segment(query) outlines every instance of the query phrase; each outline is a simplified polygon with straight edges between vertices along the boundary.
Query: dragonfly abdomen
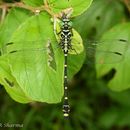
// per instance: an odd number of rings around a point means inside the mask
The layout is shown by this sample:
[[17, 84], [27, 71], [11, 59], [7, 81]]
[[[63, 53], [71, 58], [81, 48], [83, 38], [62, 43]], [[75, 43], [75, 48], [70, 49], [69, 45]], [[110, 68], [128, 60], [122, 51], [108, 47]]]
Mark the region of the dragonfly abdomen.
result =
[[64, 67], [64, 100], [63, 109], [64, 117], [67, 118], [69, 116], [70, 108], [68, 100], [68, 89], [67, 76], [67, 54], [65, 54], [65, 58]]

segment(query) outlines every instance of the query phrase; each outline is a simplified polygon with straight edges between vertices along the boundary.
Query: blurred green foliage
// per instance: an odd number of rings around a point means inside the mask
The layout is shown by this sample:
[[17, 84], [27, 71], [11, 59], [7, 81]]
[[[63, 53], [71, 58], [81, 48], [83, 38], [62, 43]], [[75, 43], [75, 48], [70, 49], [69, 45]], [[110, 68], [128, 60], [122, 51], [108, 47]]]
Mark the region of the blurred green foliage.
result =
[[[8, 96], [3, 88], [1, 88], [0, 95], [1, 95], [0, 102], [0, 123], [23, 124], [23, 127], [19, 128], [2, 128], [2, 130], [6, 129], [11, 130], [19, 129], [22, 130], [30, 130], [28, 129], [34, 130], [38, 129], [39, 130], [130, 130], [130, 101], [129, 103], [130, 95], [130, 90], [125, 91], [118, 93], [110, 91], [102, 80], [97, 80], [95, 74], [96, 74], [94, 66], [90, 65], [84, 65], [81, 70], [69, 83], [69, 88], [71, 108], [70, 120], [64, 120], [62, 116], [61, 108], [63, 103], [59, 104], [51, 105], [40, 103], [32, 103], [28, 105], [23, 105], [15, 102]], [[75, 19], [74, 20], [74, 26], [80, 33], [84, 40], [87, 38], [98, 38], [104, 34], [104, 32], [108, 30], [117, 24], [129, 20], [129, 14], [126, 7], [124, 3], [118, 0], [103, 0], [95, 0], [89, 9], [83, 14]]]

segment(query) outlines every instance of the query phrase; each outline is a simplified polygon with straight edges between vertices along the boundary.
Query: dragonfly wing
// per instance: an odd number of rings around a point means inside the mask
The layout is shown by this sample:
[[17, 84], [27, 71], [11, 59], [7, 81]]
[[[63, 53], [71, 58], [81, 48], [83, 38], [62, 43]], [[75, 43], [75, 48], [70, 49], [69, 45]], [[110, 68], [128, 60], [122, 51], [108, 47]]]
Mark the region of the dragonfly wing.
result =
[[52, 64], [55, 69], [54, 64], [54, 60], [55, 62], [54, 55], [54, 51], [52, 51], [58, 49], [58, 46], [56, 46], [53, 48], [52, 48], [50, 40], [45, 41], [41, 40], [42, 41], [30, 41], [16, 42], [12, 42], [8, 43], [4, 46], [4, 50], [3, 48], [5, 54], [8, 55], [9, 61], [10, 63], [11, 61], [13, 65], [15, 63], [26, 64], [26, 66], [30, 66], [32, 64], [36, 64], [38, 63], [51, 65]]
[[21, 50], [21, 52], [30, 51], [43, 51], [43, 52], [47, 51], [48, 47], [51, 42], [50, 43], [48, 39], [48, 41], [38, 40], [40, 41], [36, 40], [38, 41], [12, 41], [8, 43], [3, 46], [3, 49], [5, 53], [12, 53], [16, 51], [16, 52], [20, 52]]
[[86, 63], [96, 64], [94, 63], [99, 64], [109, 64], [121, 62], [124, 58], [124, 54], [117, 52], [107, 51], [103, 51], [99, 50], [101, 51], [94, 49], [90, 48], [86, 50], [88, 51], [87, 54], [87, 59]]
[[101, 51], [97, 51], [96, 54], [96, 61], [94, 62], [101, 64], [117, 63], [122, 61], [124, 58], [124, 54], [117, 52], [109, 52]]
[[111, 46], [109, 45], [113, 46], [118, 45], [118, 44], [122, 46], [123, 45], [124, 46], [128, 45], [128, 40], [124, 39], [125, 38], [122, 38], [118, 39], [108, 39], [94, 40], [88, 40], [87, 38], [86, 43], [86, 45], [90, 47], [94, 48], [99, 46], [100, 48], [104, 46]]
[[97, 41], [93, 43], [90, 44], [88, 48], [87, 46], [86, 52], [87, 51], [88, 60], [91, 60], [86, 62], [88, 62], [91, 63], [89, 62], [101, 64], [106, 64], [117, 63], [123, 60], [124, 59], [126, 50], [127, 50], [128, 44], [127, 40], [119, 39], [114, 39], [112, 40], [101, 41], [98, 43]]

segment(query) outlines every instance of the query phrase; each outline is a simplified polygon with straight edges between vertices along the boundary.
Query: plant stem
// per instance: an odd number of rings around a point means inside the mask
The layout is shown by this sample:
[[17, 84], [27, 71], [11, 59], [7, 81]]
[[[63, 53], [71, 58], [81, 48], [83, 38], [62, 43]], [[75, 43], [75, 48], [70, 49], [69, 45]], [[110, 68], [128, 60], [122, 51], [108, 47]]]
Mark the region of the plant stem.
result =
[[6, 15], [7, 9], [5, 6], [3, 9], [2, 7], [2, 13], [0, 22], [1, 24], [4, 20]]
[[45, 1], [45, 5], [38, 7], [34, 7], [26, 5], [25, 4], [21, 2], [9, 3], [4, 3], [0, 5], [0, 9], [2, 9], [2, 10], [6, 8], [6, 9], [16, 7], [22, 8], [32, 11], [33, 13], [37, 13], [37, 11], [42, 12], [40, 11], [44, 11], [48, 12], [52, 17], [54, 15], [52, 11], [51, 11], [49, 6], [48, 5], [47, 1], [45, 0], [44, 3]]

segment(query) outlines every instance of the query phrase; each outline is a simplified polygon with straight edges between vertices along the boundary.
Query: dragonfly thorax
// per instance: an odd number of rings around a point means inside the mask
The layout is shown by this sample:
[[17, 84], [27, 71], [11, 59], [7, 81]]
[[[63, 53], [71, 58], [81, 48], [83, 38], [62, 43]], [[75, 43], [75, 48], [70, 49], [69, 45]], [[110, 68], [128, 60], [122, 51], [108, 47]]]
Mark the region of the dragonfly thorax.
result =
[[73, 48], [71, 46], [72, 28], [70, 20], [64, 15], [62, 18], [61, 30], [60, 34], [61, 40], [61, 44], [60, 44], [62, 49], [65, 54], [67, 54], [69, 50], [69, 49]]

